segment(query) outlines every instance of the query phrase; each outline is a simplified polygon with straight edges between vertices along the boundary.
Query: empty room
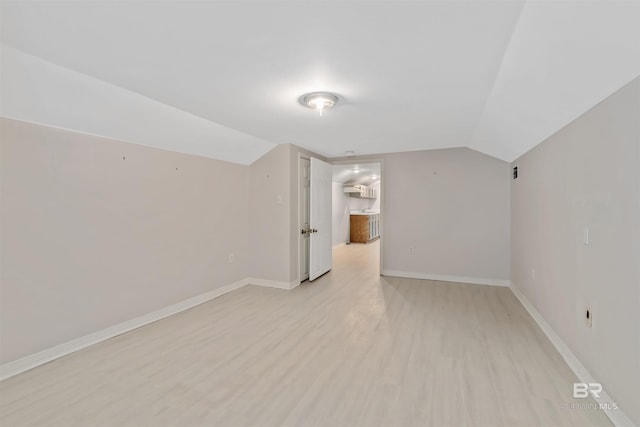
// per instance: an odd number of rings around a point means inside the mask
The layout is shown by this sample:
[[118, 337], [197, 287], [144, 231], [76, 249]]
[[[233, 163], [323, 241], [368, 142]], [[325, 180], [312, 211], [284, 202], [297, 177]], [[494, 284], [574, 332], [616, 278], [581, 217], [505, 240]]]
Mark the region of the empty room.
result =
[[213, 0], [1, 1], [0, 6], [0, 427], [330, 426], [601, 426], [640, 427], [640, 0], [217, 1]]

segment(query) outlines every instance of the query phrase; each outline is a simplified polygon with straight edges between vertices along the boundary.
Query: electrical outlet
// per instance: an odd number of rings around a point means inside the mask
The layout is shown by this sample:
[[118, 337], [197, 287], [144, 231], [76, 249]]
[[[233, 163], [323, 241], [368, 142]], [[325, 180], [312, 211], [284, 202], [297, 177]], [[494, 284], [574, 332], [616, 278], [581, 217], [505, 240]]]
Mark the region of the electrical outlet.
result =
[[233, 253], [229, 253], [228, 257], [228, 261], [229, 263], [233, 263], [235, 260], [235, 254]]
[[409, 247], [409, 253], [413, 253], [414, 252], [414, 248], [413, 247]]
[[587, 327], [590, 328], [592, 327], [593, 312], [592, 311], [588, 306], [585, 310], [585, 322]]

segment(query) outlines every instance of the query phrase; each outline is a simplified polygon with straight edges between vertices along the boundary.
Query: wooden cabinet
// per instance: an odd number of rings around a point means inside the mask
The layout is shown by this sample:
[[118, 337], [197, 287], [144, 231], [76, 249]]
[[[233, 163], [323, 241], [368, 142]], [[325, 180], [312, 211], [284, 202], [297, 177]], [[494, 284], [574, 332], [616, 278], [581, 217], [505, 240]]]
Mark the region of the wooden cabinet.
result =
[[379, 238], [379, 214], [361, 215], [356, 215], [352, 214], [350, 217], [350, 242], [355, 243], [368, 243]]

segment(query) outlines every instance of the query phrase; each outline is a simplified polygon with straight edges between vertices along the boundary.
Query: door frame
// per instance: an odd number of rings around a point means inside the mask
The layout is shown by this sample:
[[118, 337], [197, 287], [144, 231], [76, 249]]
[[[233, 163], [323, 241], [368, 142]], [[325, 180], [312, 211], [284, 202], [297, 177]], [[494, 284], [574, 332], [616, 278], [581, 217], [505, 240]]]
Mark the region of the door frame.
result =
[[301, 263], [301, 259], [302, 255], [300, 249], [302, 237], [301, 230], [302, 224], [300, 220], [301, 208], [302, 199], [300, 197], [302, 169], [301, 168], [301, 159], [310, 160], [311, 156], [305, 156], [302, 152], [298, 152], [298, 155], [296, 161], [297, 175], [296, 192], [297, 202], [296, 217], [297, 228], [296, 226], [297, 242], [296, 250], [297, 252], [297, 282], [301, 283], [305, 280], [309, 279], [302, 279], [302, 271], [300, 267]]
[[301, 185], [300, 185], [302, 173], [301, 166], [301, 159], [311, 160], [310, 159], [311, 156], [304, 155], [302, 152], [298, 152], [298, 155], [296, 161], [297, 174], [296, 191], [297, 204], [296, 213], [297, 211], [296, 220], [297, 225], [296, 229], [297, 239], [296, 238], [297, 244], [296, 248], [297, 254], [297, 279], [298, 283], [302, 283], [303, 280], [309, 280], [307, 279], [302, 279], [302, 272], [300, 267], [301, 263], [301, 257], [302, 255], [300, 249], [302, 236], [301, 231], [301, 227], [302, 225], [300, 221], [301, 207], [302, 199], [301, 201], [300, 195]]
[[380, 199], [380, 203], [379, 232], [380, 236], [379, 240], [380, 244], [379, 259], [379, 274], [383, 276], [383, 261], [384, 253], [383, 249], [384, 245], [384, 211], [386, 191], [385, 184], [386, 186], [385, 173], [384, 158], [379, 158], [373, 157], [371, 158], [359, 158], [347, 159], [343, 158], [333, 161], [329, 158], [328, 161], [331, 165], [340, 165], [363, 164], [370, 164], [375, 163], [380, 164], [380, 186], [381, 190]]

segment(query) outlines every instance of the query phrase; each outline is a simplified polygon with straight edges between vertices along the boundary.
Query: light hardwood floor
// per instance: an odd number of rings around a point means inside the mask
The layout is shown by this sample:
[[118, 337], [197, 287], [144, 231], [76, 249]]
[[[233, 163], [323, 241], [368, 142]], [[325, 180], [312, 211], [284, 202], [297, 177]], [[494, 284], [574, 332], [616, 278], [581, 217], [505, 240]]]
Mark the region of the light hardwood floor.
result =
[[352, 426], [566, 426], [611, 425], [601, 410], [569, 408], [565, 405], [585, 403], [571, 398], [575, 376], [508, 288], [385, 277], [378, 277], [377, 243], [345, 246], [335, 250], [333, 271], [313, 283], [305, 283], [291, 291], [248, 286], [171, 317], [78, 352], [0, 383], [1, 426]]

